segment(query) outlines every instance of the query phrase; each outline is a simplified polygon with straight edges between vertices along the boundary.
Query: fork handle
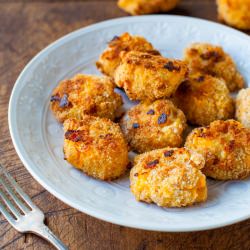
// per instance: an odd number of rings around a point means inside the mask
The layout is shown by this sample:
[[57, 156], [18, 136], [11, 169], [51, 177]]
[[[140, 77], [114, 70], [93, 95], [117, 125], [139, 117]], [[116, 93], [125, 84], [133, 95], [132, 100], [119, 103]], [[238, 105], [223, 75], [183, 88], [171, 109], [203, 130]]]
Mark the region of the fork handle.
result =
[[39, 236], [40, 236], [51, 243], [56, 249], [61, 250], [68, 250], [68, 249], [47, 226], [43, 224], [42, 224], [32, 231], [32, 232]]

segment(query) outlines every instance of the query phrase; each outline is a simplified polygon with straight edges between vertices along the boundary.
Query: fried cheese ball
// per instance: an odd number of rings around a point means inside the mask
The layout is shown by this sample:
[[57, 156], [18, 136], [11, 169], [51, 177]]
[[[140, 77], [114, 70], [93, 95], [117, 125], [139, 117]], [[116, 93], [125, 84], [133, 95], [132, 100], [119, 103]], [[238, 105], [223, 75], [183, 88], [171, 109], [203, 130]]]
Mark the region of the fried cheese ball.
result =
[[142, 153], [148, 151], [155, 149], [163, 148], [168, 146], [173, 147], [179, 147], [182, 142], [182, 134], [186, 126], [186, 120], [185, 116], [182, 111], [176, 108], [171, 101], [167, 100], [157, 100], [151, 104], [149, 103], [141, 103], [129, 110], [123, 118], [121, 122], [121, 126], [127, 140], [132, 150]]
[[182, 81], [186, 78], [188, 71], [186, 64], [179, 60], [174, 60], [146, 53], [145, 52], [131, 51], [130, 53], [121, 53], [121, 64], [117, 68], [114, 75], [115, 83], [120, 87], [124, 89], [128, 97], [132, 100], [140, 100], [153, 101], [157, 99], [166, 98], [171, 96], [176, 90]]
[[236, 116], [237, 120], [241, 122], [244, 126], [250, 128], [250, 88], [246, 88], [248, 89], [242, 89], [238, 94], [236, 101]]
[[117, 109], [121, 107], [122, 103], [122, 99], [120, 95], [114, 92], [115, 84], [110, 78], [91, 75], [86, 75], [80, 74], [71, 79], [63, 81], [55, 88], [51, 97], [51, 109], [55, 116], [59, 122], [63, 122], [67, 119], [72, 118], [80, 119], [86, 114], [101, 117], [108, 118], [112, 120], [116, 119], [116, 113]]
[[113, 77], [114, 73], [115, 70], [120, 63], [121, 59], [120, 58], [120, 53], [123, 51], [128, 52], [133, 50], [135, 51], [139, 51], [146, 52], [158, 55], [161, 54], [156, 50], [155, 50], [151, 43], [150, 43], [144, 38], [140, 36], [135, 36], [129, 34], [129, 33], [125, 33], [120, 36], [116, 36], [109, 42], [108, 46], [100, 56], [98, 61], [96, 63], [97, 68], [103, 73], [111, 77]]
[[217, 0], [218, 12], [219, 19], [224, 22], [228, 24], [237, 28], [246, 30], [250, 29], [250, 14], [249, 9], [250, 11], [250, 1], [248, 0]]
[[235, 109], [233, 100], [225, 83], [223, 79], [216, 78], [209, 75], [205, 75], [200, 73], [196, 73], [190, 75], [188, 80], [182, 83], [174, 95], [173, 101], [177, 106], [179, 108], [183, 111], [187, 118], [188, 122], [194, 125], [203, 125], [201, 126], [209, 125], [211, 122], [219, 119], [224, 120], [231, 118], [233, 118]]
[[244, 179], [250, 175], [250, 129], [245, 128], [238, 122], [234, 120], [229, 120], [225, 121], [215, 121], [207, 127], [199, 128], [193, 130], [188, 137], [184, 146], [203, 155], [206, 161], [205, 167], [201, 171], [208, 176], [218, 180], [229, 180]]
[[179, 2], [179, 0], [149, 0], [151, 1], [145, 0], [119, 0], [118, 2], [118, 6], [125, 11], [133, 15], [140, 15], [154, 13], [162, 12], [166, 12], [171, 10], [175, 8]]
[[108, 119], [84, 115], [81, 120], [69, 119], [64, 122], [64, 130], [65, 134], [64, 145], [64, 151], [65, 159], [76, 168], [81, 170], [90, 176], [103, 180], [110, 180], [118, 177], [125, 173], [128, 162], [128, 148], [119, 126]]
[[152, 151], [139, 155], [135, 159], [135, 164], [130, 173], [130, 184], [131, 190], [137, 200], [149, 203], [155, 203], [159, 206], [166, 207], [181, 207], [191, 205], [195, 203], [205, 201], [207, 198], [207, 193], [206, 178], [200, 170], [204, 167], [205, 161], [201, 155], [184, 148], [165, 148]]
[[194, 43], [187, 48], [184, 53], [184, 60], [189, 66], [191, 70], [195, 72], [197, 71], [214, 76], [220, 78], [224, 79], [229, 90], [231, 92], [235, 91], [244, 87], [244, 80], [241, 74], [239, 73], [233, 60], [221, 47], [205, 43]]

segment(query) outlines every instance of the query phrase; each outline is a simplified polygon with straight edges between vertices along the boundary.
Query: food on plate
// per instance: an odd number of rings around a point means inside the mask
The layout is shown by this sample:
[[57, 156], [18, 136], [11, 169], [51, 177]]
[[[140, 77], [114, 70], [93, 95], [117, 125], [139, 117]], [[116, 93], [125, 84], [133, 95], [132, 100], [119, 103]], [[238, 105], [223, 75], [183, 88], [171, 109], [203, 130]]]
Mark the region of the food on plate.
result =
[[73, 119], [69, 119], [64, 122], [64, 130], [65, 134], [64, 139], [64, 151], [65, 159], [76, 168], [81, 170], [90, 176], [103, 180], [109, 180], [114, 179], [124, 174], [128, 165], [128, 149], [127, 144], [120, 129], [119, 125], [114, 123], [110, 119], [96, 117], [87, 115], [83, 115], [81, 120]]
[[230, 92], [243, 88], [244, 84], [244, 80], [241, 74], [239, 73], [233, 60], [221, 47], [205, 43], [192, 43], [185, 51], [184, 56], [184, 60], [189, 66], [191, 70], [195, 72], [197, 71], [214, 76], [219, 78], [223, 78]]
[[179, 60], [169, 59], [163, 57], [158, 55], [154, 55], [144, 52], [133, 51], [126, 53], [121, 53], [121, 63], [117, 68], [114, 75], [115, 82], [119, 87], [123, 88], [128, 96], [132, 100], [141, 100], [152, 101], [157, 99], [170, 97], [176, 90], [182, 81], [185, 80], [188, 72], [188, 68], [185, 63]]
[[115, 70], [120, 63], [121, 59], [120, 58], [120, 54], [122, 51], [127, 52], [134, 50], [135, 51], [140, 51], [144, 52], [146, 51], [149, 53], [159, 55], [160, 53], [156, 50], [154, 48], [151, 43], [150, 43], [144, 38], [140, 36], [132, 35], [128, 33], [125, 33], [119, 36], [115, 36], [109, 43], [108, 46], [100, 56], [98, 61], [96, 63], [98, 69], [103, 73], [111, 77], [113, 77], [114, 73]]
[[168, 207], [181, 207], [191, 205], [195, 203], [205, 201], [207, 198], [206, 176], [199, 170], [204, 167], [205, 161], [201, 155], [184, 148], [165, 148], [152, 151], [139, 155], [135, 159], [135, 164], [130, 173], [131, 190], [137, 200], [149, 203], [155, 203], [159, 206]]
[[244, 127], [238, 122], [234, 120], [229, 120], [225, 121], [213, 121], [208, 127], [198, 128], [193, 130], [188, 137], [185, 146], [191, 150], [193, 150], [203, 155], [206, 161], [205, 167], [202, 170], [204, 174], [215, 179], [222, 180], [244, 179], [250, 175], [250, 129]]
[[188, 80], [184, 81], [180, 86], [174, 95], [173, 101], [177, 106], [179, 108], [183, 111], [187, 118], [188, 122], [194, 125], [209, 125], [213, 121], [221, 119], [222, 120], [233, 118], [235, 109], [234, 105], [234, 101], [230, 95], [229, 91], [223, 79], [216, 78], [210, 75], [206, 75], [201, 73], [194, 73], [189, 76]]
[[54, 90], [50, 100], [51, 102], [51, 108], [56, 118], [59, 122], [63, 122], [67, 119], [72, 118], [81, 119], [86, 114], [95, 116], [108, 118], [112, 120], [116, 119], [116, 114], [117, 110], [121, 107], [122, 103], [122, 99], [120, 95], [114, 92], [115, 85], [113, 81], [108, 77], [104, 76], [100, 76], [88, 75], [79, 74], [71, 79], [62, 81]]
[[166, 12], [170, 10], [174, 9], [179, 2], [179, 0], [149, 0], [151, 1], [145, 0], [119, 0], [118, 2], [118, 6], [125, 11], [133, 15], [138, 15], [154, 13], [162, 12]]
[[244, 126], [250, 128], [250, 88], [246, 88], [248, 89], [242, 89], [238, 94], [236, 101], [236, 116], [237, 120], [241, 122]]
[[[237, 96], [236, 105], [236, 117], [239, 121], [231, 120], [235, 113], [235, 102], [229, 93], [244, 88], [244, 80], [231, 57], [221, 47], [205, 43], [192, 43], [185, 51], [183, 60], [164, 58], [145, 38], [124, 33], [113, 38], [96, 63], [98, 69], [107, 76], [99, 76], [79, 74], [70, 79], [62, 81], [53, 91], [50, 101], [50, 107], [57, 120], [63, 124], [64, 130], [64, 144], [63, 148], [65, 159], [74, 167], [94, 178], [106, 181], [113, 180], [123, 175], [132, 165], [129, 159], [129, 150], [140, 154], [134, 157], [134, 165], [130, 172], [130, 187], [132, 192], [137, 200], [156, 204], [163, 207], [183, 207], [206, 201], [207, 197], [206, 176], [219, 180], [238, 180], [250, 177], [250, 88], [241, 90]], [[174, 6], [179, 1], [133, 1], [120, 0], [119, 4], [132, 14], [145, 13], [166, 10], [171, 2]], [[183, 137], [187, 135], [187, 121], [192, 125], [205, 126], [193, 129], [189, 135], [183, 148]], [[129, 102], [122, 90], [115, 89], [116, 86], [123, 89], [130, 100], [139, 102]], [[119, 91], [126, 102], [123, 106], [122, 97], [114, 91]], [[112, 122], [117, 120], [121, 120], [119, 124]]]
[[167, 100], [158, 100], [152, 103], [141, 103], [135, 106], [129, 110], [123, 118], [121, 122], [121, 126], [127, 140], [132, 150], [142, 153], [148, 151], [155, 149], [163, 148], [168, 146], [173, 147], [179, 147], [182, 142], [182, 134], [186, 126], [186, 120], [185, 116], [182, 111], [175, 107], [171, 101]]
[[218, 12], [218, 16], [220, 20], [228, 24], [237, 28], [246, 30], [250, 29], [250, 11], [249, 13], [250, 7], [250, 1], [248, 0], [217, 0]]

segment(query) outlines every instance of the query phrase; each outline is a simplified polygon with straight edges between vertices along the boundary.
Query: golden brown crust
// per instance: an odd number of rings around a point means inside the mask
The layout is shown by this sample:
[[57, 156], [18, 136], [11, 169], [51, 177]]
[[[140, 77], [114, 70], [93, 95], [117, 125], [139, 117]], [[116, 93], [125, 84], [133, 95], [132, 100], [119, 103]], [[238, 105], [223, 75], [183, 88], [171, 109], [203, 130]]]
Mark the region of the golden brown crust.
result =
[[54, 90], [51, 99], [51, 109], [59, 122], [63, 122], [67, 119], [72, 118], [81, 119], [84, 114], [108, 118], [114, 120], [116, 116], [116, 112], [122, 104], [122, 100], [121, 96], [114, 92], [115, 85], [111, 79], [107, 77], [94, 76], [90, 75], [82, 75], [80, 74], [69, 80], [62, 81]]
[[83, 171], [90, 176], [104, 180], [109, 180], [114, 179], [122, 175], [126, 170], [128, 163], [128, 148], [119, 126], [108, 119], [84, 115], [81, 120], [69, 119], [64, 122], [65, 139], [64, 140], [64, 152], [66, 160], [75, 167]]
[[127, 140], [132, 150], [142, 153], [148, 151], [155, 149], [163, 148], [168, 146], [175, 147], [179, 147], [182, 142], [182, 134], [186, 126], [186, 121], [185, 116], [182, 111], [176, 108], [171, 101], [167, 100], [158, 100], [152, 103], [142, 103], [130, 109], [127, 113], [123, 118], [121, 122], [121, 126]]
[[201, 72], [205, 74], [209, 74], [216, 77], [224, 79], [229, 91], [235, 91], [244, 87], [244, 80], [240, 73], [238, 72], [235, 64], [232, 58], [226, 53], [224, 51], [221, 47], [209, 44], [203, 43], [194, 43], [189, 46], [185, 51], [184, 56], [184, 60], [189, 66], [192, 71], [197, 72], [195, 71]]
[[184, 113], [186, 115], [188, 122], [194, 125], [201, 125], [205, 126], [210, 124], [211, 122], [219, 119], [224, 120], [231, 118], [233, 118], [235, 109], [233, 100], [230, 95], [225, 83], [224, 80], [213, 77], [209, 75], [205, 75], [200, 73], [196, 73], [190, 75], [188, 80], [182, 83], [174, 95], [173, 101]]
[[250, 128], [250, 88], [246, 88], [248, 89], [242, 89], [238, 94], [236, 101], [236, 116], [237, 120], [241, 122], [244, 126]]
[[244, 179], [250, 175], [250, 129], [245, 128], [238, 122], [234, 120], [230, 120], [226, 121], [216, 121], [212, 123], [208, 127], [198, 128], [193, 130], [188, 137], [185, 146], [190, 149], [202, 154], [206, 160], [206, 164], [202, 171], [206, 175], [215, 179], [221, 180]]
[[207, 197], [207, 192], [206, 179], [200, 170], [204, 167], [205, 162], [203, 157], [201, 155], [184, 148], [165, 148], [152, 151], [139, 155], [135, 159], [135, 164], [130, 173], [131, 190], [138, 201], [142, 201], [150, 203], [153, 202], [160, 206], [167, 207], [179, 207], [191, 205], [197, 202], [205, 201]]
[[132, 100], [151, 100], [151, 101], [162, 98], [169, 97], [174, 93], [182, 81], [186, 78], [188, 71], [186, 64], [179, 60], [173, 60], [143, 52], [131, 51], [130, 53], [121, 53], [121, 63], [116, 70], [114, 77], [115, 81], [118, 86], [123, 88], [128, 96]]
[[103, 73], [111, 77], [113, 77], [114, 73], [115, 70], [120, 63], [121, 59], [120, 58], [120, 53], [123, 52], [128, 52], [133, 50], [135, 51], [139, 51], [146, 52], [158, 55], [161, 54], [156, 50], [154, 48], [151, 43], [150, 43], [144, 38], [140, 36], [133, 36], [128, 33], [125, 33], [119, 36], [115, 36], [109, 43], [108, 46], [100, 56], [98, 61], [96, 63], [97, 68]]
[[230, 25], [240, 29], [249, 30], [250, 28], [250, 17], [249, 12], [250, 8], [250, 4], [249, 0], [217, 0], [218, 11], [219, 19]]
[[140, 15], [153, 13], [164, 12], [174, 9], [179, 2], [179, 0], [153, 0], [147, 1], [149, 0], [118, 0], [118, 5], [120, 8], [133, 15]]

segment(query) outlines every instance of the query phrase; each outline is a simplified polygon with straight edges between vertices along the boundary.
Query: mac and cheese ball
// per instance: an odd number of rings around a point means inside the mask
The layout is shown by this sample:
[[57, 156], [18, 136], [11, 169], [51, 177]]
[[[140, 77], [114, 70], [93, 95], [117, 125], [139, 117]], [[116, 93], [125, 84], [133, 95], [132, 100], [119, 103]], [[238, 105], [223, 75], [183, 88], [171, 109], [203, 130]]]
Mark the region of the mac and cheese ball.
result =
[[244, 87], [244, 80], [241, 74], [239, 73], [233, 60], [221, 47], [205, 43], [194, 43], [187, 48], [184, 53], [184, 60], [189, 66], [191, 70], [195, 72], [197, 71], [214, 76], [219, 78], [223, 78], [230, 92], [238, 90]]
[[250, 7], [250, 1], [248, 0], [217, 0], [218, 11], [218, 15], [220, 20], [223, 21], [228, 24], [237, 28], [246, 30], [250, 29], [250, 11], [249, 13]]
[[101, 76], [86, 75], [80, 74], [71, 79], [62, 81], [54, 90], [50, 100], [51, 102], [51, 109], [55, 116], [59, 122], [63, 122], [67, 119], [72, 118], [81, 119], [85, 114], [102, 117], [108, 118], [112, 120], [116, 119], [116, 112], [122, 105], [122, 99], [120, 95], [114, 92], [115, 85], [113, 81], [109, 78], [105, 76]]
[[118, 2], [118, 6], [125, 11], [133, 15], [140, 15], [154, 13], [162, 12], [166, 12], [171, 10], [175, 8], [179, 2], [179, 0], [149, 0], [151, 1], [145, 0], [119, 0]]
[[182, 81], [186, 79], [188, 72], [188, 68], [186, 64], [180, 60], [168, 59], [161, 56], [158, 56], [143, 52], [131, 51], [130, 53], [121, 53], [121, 63], [116, 70], [114, 76], [115, 82], [119, 87], [123, 88], [128, 96], [131, 100], [152, 101], [158, 99], [170, 97], [176, 90]]
[[220, 119], [225, 120], [231, 118], [233, 118], [235, 109], [233, 100], [225, 83], [223, 79], [216, 78], [209, 75], [199, 73], [195, 73], [190, 75], [188, 80], [182, 83], [174, 95], [173, 101], [177, 106], [179, 108], [183, 111], [187, 118], [188, 122], [194, 125], [203, 125], [201, 126], [209, 125], [213, 121]]
[[207, 127], [199, 128], [193, 130], [188, 137], [184, 146], [203, 155], [206, 161], [205, 167], [202, 170], [204, 174], [218, 180], [229, 180], [244, 179], [250, 175], [250, 129], [245, 128], [238, 122], [234, 120], [229, 120], [225, 121], [215, 121]]
[[182, 207], [191, 205], [195, 203], [205, 201], [207, 198], [207, 193], [206, 178], [200, 170], [204, 167], [205, 161], [201, 155], [184, 148], [165, 148], [152, 151], [139, 155], [135, 159], [135, 164], [130, 173], [131, 190], [137, 200], [149, 203], [155, 203], [159, 206], [166, 207]]
[[84, 115], [81, 120], [69, 119], [64, 122], [64, 130], [65, 134], [64, 145], [64, 149], [65, 159], [76, 168], [81, 170], [90, 176], [103, 180], [109, 180], [114, 179], [124, 174], [129, 163], [128, 156], [128, 148], [119, 126], [108, 119]]
[[241, 122], [244, 126], [250, 128], [250, 88], [246, 88], [248, 89], [242, 89], [238, 94], [236, 101], [236, 116], [237, 120]]
[[121, 126], [124, 134], [132, 150], [141, 153], [155, 149], [163, 148], [168, 146], [173, 147], [179, 147], [182, 142], [182, 136], [183, 132], [186, 127], [186, 120], [185, 116], [182, 111], [176, 108], [171, 101], [167, 100], [158, 100], [152, 103], [142, 103], [137, 105], [130, 109], [127, 113], [123, 118], [121, 122]]
[[133, 50], [136, 51], [146, 51], [153, 54], [159, 55], [160, 53], [156, 50], [154, 48], [151, 43], [141, 36], [131, 35], [129, 33], [125, 33], [120, 36], [116, 36], [109, 42], [108, 46], [100, 56], [98, 61], [96, 63], [98, 69], [103, 73], [111, 77], [113, 77], [114, 73], [115, 70], [120, 63], [121, 60], [120, 55], [121, 51], [128, 52]]

